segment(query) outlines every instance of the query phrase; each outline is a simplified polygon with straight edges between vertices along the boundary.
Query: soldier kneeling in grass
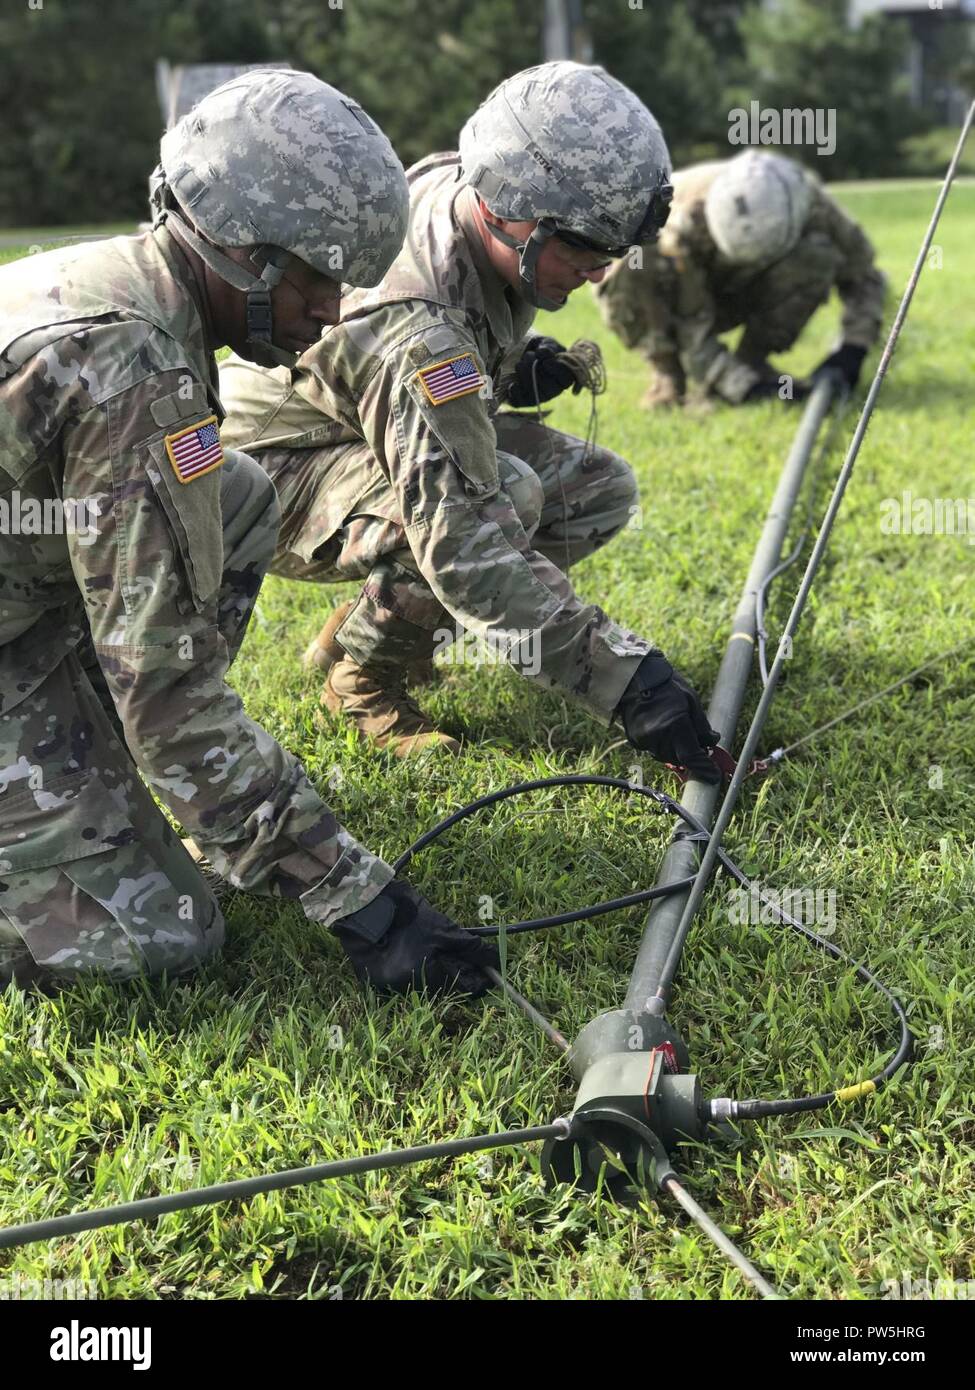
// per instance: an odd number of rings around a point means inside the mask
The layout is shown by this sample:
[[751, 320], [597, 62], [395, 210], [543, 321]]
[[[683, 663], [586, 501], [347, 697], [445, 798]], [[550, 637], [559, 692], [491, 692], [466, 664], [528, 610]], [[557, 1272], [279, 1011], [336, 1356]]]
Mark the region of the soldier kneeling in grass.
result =
[[[700, 164], [674, 174], [674, 204], [658, 245], [621, 263], [594, 290], [605, 318], [627, 347], [640, 349], [655, 372], [642, 404], [649, 408], [673, 406], [712, 396], [732, 404], [772, 398], [800, 400], [810, 389], [804, 380], [783, 384], [768, 356], [790, 348], [818, 307], [837, 289], [843, 304], [842, 339], [816, 370], [838, 369], [852, 390], [882, 323], [886, 278], [875, 266], [873, 247], [857, 223], [847, 215], [809, 172], [782, 156], [751, 150], [729, 161]], [[740, 326], [744, 329], [734, 351], [724, 346], [717, 336]]]
[[267, 371], [232, 358], [220, 367], [229, 438], [256, 453], [277, 487], [284, 521], [273, 573], [321, 583], [363, 579], [359, 598], [334, 610], [307, 656], [326, 673], [324, 705], [399, 756], [430, 749], [457, 752], [458, 742], [436, 727], [407, 693], [409, 673], [428, 665], [444, 630], [474, 633], [530, 680], [573, 698], [606, 726], [619, 717], [632, 744], [714, 781], [718, 775], [707, 751], [717, 741], [694, 691], [657, 648], [578, 597], [564, 569], [611, 540], [628, 521], [637, 491], [627, 462], [498, 405], [536, 407], [574, 382], [558, 343], [530, 335], [536, 308], [561, 309], [574, 289], [601, 280], [613, 258], [654, 240], [668, 213], [669, 154], [657, 122], [635, 95], [599, 68], [558, 61], [524, 71], [501, 84], [464, 126], [459, 152], [434, 155], [410, 169], [410, 229], [402, 252], [378, 288], [346, 294], [340, 322], [327, 330], [291, 372]]
[[225, 924], [212, 888], [153, 800], [154, 792], [189, 832], [216, 874], [244, 891], [298, 901], [310, 921], [334, 928], [361, 978], [381, 987], [486, 989], [498, 953], [445, 918], [339, 824], [294, 757], [249, 717], [226, 680], [276, 544], [279, 514], [273, 486], [253, 459], [223, 447], [214, 349], [225, 343], [256, 362], [290, 362], [337, 317], [340, 289], [334, 269], [353, 285], [376, 285], [401, 247], [409, 205], [405, 174], [387, 139], [356, 103], [306, 73], [257, 71], [217, 88], [164, 137], [155, 186], [156, 226], [147, 233], [32, 257], [0, 269], [0, 492], [43, 506], [53, 500], [87, 499], [94, 507], [92, 527], [0, 535], [0, 981], [60, 986], [88, 973], [119, 979], [192, 969], [221, 946]]

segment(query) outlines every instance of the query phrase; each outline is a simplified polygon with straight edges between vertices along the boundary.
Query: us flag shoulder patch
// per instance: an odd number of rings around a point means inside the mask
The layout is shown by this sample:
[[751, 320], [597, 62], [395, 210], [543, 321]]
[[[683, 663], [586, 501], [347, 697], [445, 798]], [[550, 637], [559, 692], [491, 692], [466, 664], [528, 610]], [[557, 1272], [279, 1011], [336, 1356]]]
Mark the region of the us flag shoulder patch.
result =
[[481, 390], [485, 381], [472, 355], [466, 353], [421, 369], [417, 375], [427, 397], [432, 405], [438, 406], [450, 400]]
[[165, 437], [166, 451], [178, 480], [184, 485], [220, 466], [224, 461], [224, 457], [216, 414]]

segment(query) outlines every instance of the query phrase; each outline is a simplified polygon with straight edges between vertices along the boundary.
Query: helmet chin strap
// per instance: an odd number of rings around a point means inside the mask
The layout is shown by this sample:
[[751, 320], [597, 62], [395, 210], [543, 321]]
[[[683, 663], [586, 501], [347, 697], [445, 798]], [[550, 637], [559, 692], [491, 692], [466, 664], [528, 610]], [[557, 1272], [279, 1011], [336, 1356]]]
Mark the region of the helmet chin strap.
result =
[[160, 207], [153, 226], [167, 222], [176, 236], [190, 247], [217, 276], [245, 294], [246, 344], [254, 361], [263, 366], [272, 367], [280, 365], [293, 367], [299, 355], [276, 347], [273, 343], [273, 321], [271, 301], [271, 291], [281, 280], [292, 254], [271, 248], [265, 250], [266, 261], [259, 277], [252, 274], [217, 248], [202, 238], [178, 211], [171, 207]]
[[556, 225], [549, 218], [540, 219], [526, 242], [519, 242], [512, 236], [494, 223], [484, 218], [484, 223], [490, 232], [498, 241], [519, 253], [519, 276], [521, 293], [532, 305], [543, 310], [556, 311], [564, 307], [564, 301], [551, 300], [538, 292], [536, 282], [536, 265], [546, 241], [556, 234]]

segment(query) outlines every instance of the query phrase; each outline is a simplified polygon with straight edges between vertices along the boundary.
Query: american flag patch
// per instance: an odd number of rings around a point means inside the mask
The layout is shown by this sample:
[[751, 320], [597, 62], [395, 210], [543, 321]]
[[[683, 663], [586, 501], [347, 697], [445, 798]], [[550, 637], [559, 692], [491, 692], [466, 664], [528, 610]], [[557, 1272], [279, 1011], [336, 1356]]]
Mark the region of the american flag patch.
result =
[[212, 415], [206, 419], [165, 437], [165, 444], [168, 456], [179, 481], [185, 484], [220, 466], [224, 459], [217, 417]]
[[484, 386], [484, 379], [471, 354], [464, 354], [422, 369], [417, 374], [428, 400], [436, 406], [461, 396], [479, 391]]

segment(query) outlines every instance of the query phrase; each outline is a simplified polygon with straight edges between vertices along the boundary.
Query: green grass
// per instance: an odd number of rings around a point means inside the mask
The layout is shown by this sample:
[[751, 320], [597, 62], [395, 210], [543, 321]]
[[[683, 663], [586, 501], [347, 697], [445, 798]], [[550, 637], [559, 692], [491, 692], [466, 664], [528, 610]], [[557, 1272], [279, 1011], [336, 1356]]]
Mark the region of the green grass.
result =
[[[294, 910], [238, 895], [229, 907], [229, 943], [221, 959], [185, 984], [82, 985], [51, 1001], [7, 992], [0, 1002], [0, 1224], [425, 1140], [544, 1121], [571, 1108], [575, 1086], [552, 1047], [496, 995], [474, 1005], [363, 998], [335, 941]], [[685, 1151], [678, 1162], [694, 1195], [778, 1286], [800, 1298], [874, 1298], [889, 1279], [970, 1279], [975, 1242], [973, 889], [973, 659], [967, 652], [823, 737], [763, 783], [749, 782], [726, 844], [764, 884], [836, 889], [838, 943], [871, 965], [907, 1004], [922, 1046], [913, 1070], [867, 1103], [746, 1127], [738, 1141]], [[89, 1280], [105, 1298], [745, 1298], [744, 1285], [668, 1201], [628, 1207], [543, 1189], [534, 1150], [328, 1183], [0, 1254], [0, 1278]], [[955, 190], [938, 234], [944, 268], [926, 271], [764, 738], [765, 749], [790, 741], [970, 632], [972, 551], [963, 538], [881, 535], [880, 500], [891, 495], [970, 496], [973, 328], [975, 189]], [[613, 383], [600, 408], [600, 438], [635, 464], [644, 497], [643, 529], [628, 530], [573, 574], [579, 593], [663, 646], [704, 691], [713, 683], [741, 584], [797, 417], [776, 404], [691, 418], [641, 414], [644, 366], [605, 335], [584, 295], [542, 330], [601, 338]], [[233, 679], [252, 714], [300, 757], [352, 831], [391, 859], [432, 821], [476, 795], [526, 777], [584, 770], [627, 774], [638, 759], [576, 709], [504, 669], [448, 668], [423, 702], [444, 728], [467, 733], [464, 755], [452, 763], [400, 765], [318, 720], [318, 683], [301, 672], [298, 656], [329, 606], [351, 591], [268, 581]], [[690, 936], [672, 1009], [708, 1095], [775, 1096], [818, 1091], [871, 1074], [890, 1052], [893, 1024], [883, 1003], [840, 967], [776, 928], [732, 925], [719, 884]], [[470, 924], [488, 895], [500, 921], [550, 913], [652, 883], [667, 828], [638, 805], [588, 792], [509, 804], [458, 829], [415, 862], [414, 877], [441, 907]], [[635, 911], [509, 943], [511, 980], [569, 1035], [622, 998], [644, 919]], [[871, 233], [899, 295], [933, 202], [930, 189], [843, 195]], [[802, 372], [828, 349], [838, 315], [824, 309], [786, 364]], [[553, 423], [584, 432], [587, 406], [571, 398], [557, 403]], [[797, 574], [777, 586], [771, 620], [782, 625]], [[821, 510], [836, 457], [818, 489]], [[645, 780], [667, 782], [646, 759]]]

